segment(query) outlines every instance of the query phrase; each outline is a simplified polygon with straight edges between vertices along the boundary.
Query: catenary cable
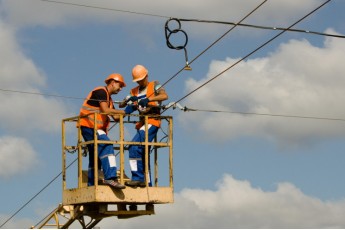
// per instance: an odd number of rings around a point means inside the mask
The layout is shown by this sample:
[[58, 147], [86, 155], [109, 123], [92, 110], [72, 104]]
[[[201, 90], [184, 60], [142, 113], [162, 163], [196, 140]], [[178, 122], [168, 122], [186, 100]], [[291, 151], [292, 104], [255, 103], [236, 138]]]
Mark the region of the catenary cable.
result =
[[[327, 0], [319, 6], [306, 15], [301, 18], [288, 27], [287, 29], [282, 31], [255, 49], [230, 66], [225, 69], [218, 74], [207, 81], [181, 98], [177, 101], [175, 102], [177, 103], [181, 101], [195, 92], [220, 76], [247, 58], [258, 51], [283, 34], [289, 29], [291, 28], [309, 16], [314, 13], [321, 8], [331, 1], [332, 0]], [[164, 109], [163, 113], [165, 111]]]
[[245, 27], [260, 29], [268, 30], [283, 31], [295, 32], [311, 34], [316, 35], [333, 37], [338, 38], [345, 38], [345, 35], [341, 35], [335, 34], [326, 33], [315, 31], [308, 30], [304, 29], [300, 29], [286, 28], [281, 27], [265, 26], [256, 25], [250, 24], [239, 23], [220, 21], [209, 20], [191, 19], [187, 19], [179, 18], [178, 20], [181, 21], [190, 22], [211, 23], [229, 25], [235, 25]]
[[[191, 112], [189, 111], [204, 112], [211, 112], [228, 113], [250, 115], [268, 116], [279, 117], [285, 117], [304, 118], [315, 119], [324, 120], [345, 121], [345, 119], [339, 118], [333, 118], [321, 117], [311, 116], [291, 115], [276, 114], [268, 113], [264, 114], [258, 113], [252, 113], [236, 111], [223, 111], [215, 110], [199, 109], [191, 108], [186, 106], [181, 110]], [[14, 93], [19, 93], [32, 95], [45, 96], [55, 97], [67, 99], [84, 100], [87, 98], [65, 96], [48, 94], [32, 92], [14, 90], [10, 90], [0, 89], [0, 91], [2, 91]], [[163, 105], [160, 107], [164, 110], [166, 110], [174, 106], [170, 105], [170, 106]], [[116, 104], [118, 104], [122, 103], [122, 101], [112, 101]], [[177, 104], [177, 102], [175, 102], [171, 104]]]
[[[312, 34], [327, 36], [342, 38], [345, 38], [345, 36], [343, 35], [330, 34], [318, 32], [302, 29], [294, 29], [290, 27], [289, 28], [275, 27], [262, 26], [249, 24], [245, 24], [241, 23], [245, 18], [244, 19], [236, 23], [232, 22], [228, 22], [211, 20], [189, 19], [178, 19], [181, 21], [186, 21], [186, 22], [190, 21], [208, 23], [215, 23], [233, 25], [233, 26], [226, 34], [222, 36], [219, 40], [229, 32], [235, 27], [237, 26], [241, 26], [261, 29], [280, 30], [283, 32], [289, 31], [294, 32], [301, 32], [305, 33]], [[83, 4], [78, 4], [49, 0], [42, 0], [40, 1], [47, 2], [61, 4], [77, 6], [104, 10], [108, 10], [126, 13], [136, 14], [140, 15], [156, 17], [165, 18], [172, 18], [170, 17], [161, 15], [145, 13], [132, 11], [122, 10], [103, 7], [92, 6]], [[216, 43], [219, 41], [216, 41], [213, 43], [207, 48], [197, 56], [189, 63], [187, 65], [192, 63], [193, 62]], [[178, 72], [165, 82], [162, 86], [166, 85], [169, 82], [185, 69], [184, 68], [183, 66]], [[250, 15], [252, 12], [248, 14]], [[255, 8], [254, 11], [256, 10]]]
[[[283, 31], [261, 46], [252, 52], [248, 55], [246, 55], [243, 59], [239, 60], [242, 61], [260, 49], [265, 46], [283, 33], [287, 31], [296, 24], [298, 23], [308, 16], [313, 13], [327, 3], [331, 1], [332, 0], [328, 0], [328, 1], [295, 23], [288, 28], [282, 28]], [[6, 221], [0, 226], [1, 229], [10, 219], [11, 219], [29, 203], [37, 196], [59, 176], [61, 175], [61, 173], [57, 176], [47, 185], [38, 193], [25, 204], [14, 214]], [[213, 80], [234, 66], [233, 64], [232, 66], [228, 68], [224, 71], [217, 75], [213, 78], [193, 91], [182, 98], [178, 101], [178, 102], [182, 100]], [[215, 42], [215, 43], [210, 46], [193, 60], [191, 63], [195, 60], [205, 52], [218, 41]], [[43, 1], [51, 2], [62, 3], [60, 2], [46, 0], [40, 0]], [[120, 11], [123, 12], [130, 13], [134, 13], [136, 12], [126, 11]], [[96, 7], [92, 7], [94, 8], [105, 9], [109, 10], [111, 9]], [[157, 15], [146, 14], [144, 15], [155, 16], [159, 16]], [[42, 95], [44, 94], [34, 93], [30, 93], [33, 94], [37, 94]], [[234, 27], [238, 26], [239, 24], [238, 22]], [[308, 117], [311, 118], [316, 119], [318, 118], [312, 117]], [[67, 168], [73, 163], [75, 162], [74, 160]], [[58, 96], [56, 95], [47, 95], [50, 96]], [[83, 6], [88, 7], [84, 5], [79, 5], [79, 6]], [[59, 96], [61, 97], [68, 98], [64, 96], [63, 96]], [[172, 80], [172, 78], [168, 80], [168, 81]], [[74, 5], [78, 5], [76, 4], [71, 4]], [[279, 115], [274, 115], [277, 116], [281, 116]], [[165, 16], [161, 16], [159, 17], [163, 17]], [[119, 11], [121, 10], [116, 10]], [[72, 97], [67, 97], [70, 98]], [[77, 98], [80, 99], [82, 98]], [[297, 116], [292, 116], [295, 117]]]
[[196, 112], [201, 112], [220, 113], [224, 113], [235, 114], [246, 115], [265, 116], [275, 117], [292, 118], [311, 119], [321, 120], [332, 121], [345, 121], [345, 119], [343, 118], [336, 118], [326, 117], [306, 116], [297, 115], [277, 114], [267, 113], [247, 112], [233, 111], [219, 110], [201, 109], [185, 107], [182, 109], [187, 112], [189, 111]]
[[[103, 7], [92, 6], [65, 2], [64, 2], [49, 0], [42, 0], [40, 1], [47, 2], [56, 3], [70, 5], [85, 7], [93, 8], [97, 9], [108, 10], [117, 11], [126, 13], [130, 13], [142, 15], [159, 17], [166, 18], [170, 18], [166, 16], [137, 12], [107, 8]], [[237, 23], [229, 22], [213, 21], [209, 21], [197, 19], [180, 19], [180, 21], [189, 21], [206, 22], [210, 22], [228, 24], [235, 26], [243, 26], [260, 28], [267, 29], [271, 28], [272, 29], [283, 30], [283, 32], [287, 31], [299, 31], [290, 28], [269, 27], [252, 25], [248, 24], [243, 24], [241, 23], [244, 19]], [[50, 96], [74, 99], [82, 99], [84, 100], [86, 98], [70, 97], [58, 95], [52, 95], [40, 93], [27, 92], [21, 91], [10, 90], [4, 89], [0, 89], [0, 91], [16, 92], [20, 93], [33, 94]], [[212, 46], [220, 39], [219, 39], [213, 43], [208, 47], [201, 53], [196, 57], [194, 58], [192, 62], [196, 60], [202, 54]], [[161, 86], [165, 85], [183, 70], [183, 67], [182, 69]], [[309, 32], [311, 31], [303, 30], [298, 30], [302, 32]], [[324, 35], [332, 36], [336, 36], [338, 35], [323, 34]], [[316, 32], [311, 32], [313, 33], [317, 33], [321, 35], [322, 33]], [[232, 30], [233, 28], [229, 29]], [[225, 32], [228, 33], [229, 31]], [[255, 8], [254, 11], [256, 10]]]
[[[306, 30], [298, 29], [291, 28], [296, 24], [303, 20], [304, 18], [287, 28], [275, 27], [262, 26], [240, 23], [267, 1], [264, 1], [257, 7], [245, 17], [237, 23], [230, 22], [216, 21], [212, 21], [196, 19], [178, 19], [181, 21], [189, 21], [202, 22], [217, 23], [233, 25], [233, 27], [229, 30], [222, 36], [213, 43], [193, 59], [189, 64], [193, 62], [203, 54], [233, 29], [237, 26], [243, 26], [263, 29], [282, 30], [282, 31], [277, 37], [286, 32], [286, 31], [301, 32], [320, 35], [344, 38], [345, 36], [341, 35], [328, 34], [324, 33]], [[165, 18], [172, 18], [166, 16], [130, 11], [114, 9], [109, 8], [92, 6], [79, 4], [49, 0], [42, 0], [40, 1], [55, 3], [70, 5], [99, 9], [116, 11], [120, 12], [137, 14], [141, 15], [158, 17]], [[165, 82], [162, 86], [166, 85], [169, 82], [185, 69], [183, 67], [175, 74]], [[240, 62], [247, 58], [267, 44], [264, 45], [243, 58], [238, 62]], [[236, 65], [237, 63], [233, 64], [229, 69]], [[306, 15], [306, 17], [313, 13], [312, 11], [310, 14]], [[330, 0], [324, 3], [327, 4]], [[324, 4], [319, 7], [320, 9]], [[274, 37], [272, 40], [276, 39]], [[223, 72], [219, 74], [220, 76]], [[319, 9], [317, 8], [315, 11]], [[215, 78], [219, 76], [217, 75]], [[183, 98], [178, 101], [183, 99]]]
[[[50, 0], [40, 0], [40, 1], [59, 4], [75, 6], [89, 8], [103, 10], [113, 11], [117, 12], [133, 14], [147, 16], [163, 18], [173, 18], [169, 16], [167, 16], [147, 13], [141, 12], [131, 11], [111, 8], [94, 6], [82, 4], [77, 4], [73, 3], [65, 2]], [[212, 23], [219, 24], [231, 25], [235, 25], [245, 27], [249, 27], [258, 29], [273, 30], [285, 30], [286, 28], [279, 27], [265, 26], [250, 24], [238, 23], [222, 21], [214, 20], [193, 19], [177, 18], [178, 20], [188, 22]], [[328, 36], [340, 38], [345, 38], [345, 36], [341, 35], [325, 33], [303, 29], [289, 29], [288, 31], [292, 32], [296, 32], [312, 34], [317, 35]]]
[[52, 97], [60, 98], [71, 99], [81, 100], [85, 100], [86, 98], [75, 97], [69, 96], [65, 96], [54, 94], [48, 94], [44, 93], [32, 92], [16, 90], [2, 89], [0, 87], [0, 91], [14, 93], [27, 94], [32, 95], [36, 95]]
[[169, 18], [168, 16], [164, 16], [155, 14], [144, 13], [131, 11], [126, 10], [122, 10], [109, 8], [103, 7], [93, 6], [82, 4], [78, 4], [67, 2], [56, 1], [50, 0], [40, 0], [44, 2], [45, 2], [61, 4], [68, 5], [76, 6], [81, 7], [97, 9], [104, 10], [114, 11], [118, 12], [134, 14], [147, 16], [156, 17], [165, 18]]

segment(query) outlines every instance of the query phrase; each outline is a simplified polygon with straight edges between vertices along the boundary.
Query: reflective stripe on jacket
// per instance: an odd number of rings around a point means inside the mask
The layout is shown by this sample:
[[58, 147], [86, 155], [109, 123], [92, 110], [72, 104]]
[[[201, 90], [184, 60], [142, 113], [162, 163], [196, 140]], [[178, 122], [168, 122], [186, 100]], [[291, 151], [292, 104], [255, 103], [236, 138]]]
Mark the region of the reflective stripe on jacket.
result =
[[[160, 115], [160, 110], [159, 103], [155, 101], [151, 101], [148, 103], [151, 108], [149, 110], [145, 115]], [[153, 81], [154, 82], [149, 82], [146, 88], [146, 98], [148, 98], [153, 95], [155, 95], [155, 82]], [[153, 118], [148, 118], [148, 124], [151, 124], [159, 128], [161, 123], [160, 118], [156, 118], [152, 117]], [[139, 94], [139, 87], [141, 86], [136, 86], [138, 87], [132, 88], [130, 92], [132, 96], [138, 96]], [[140, 114], [144, 115], [145, 114], [139, 111]]]
[[[109, 108], [113, 108], [113, 102], [106, 88], [104, 87], [97, 87], [89, 93], [80, 110], [80, 116], [84, 116], [80, 120], [80, 126], [86, 126], [84, 127], [94, 128], [94, 114], [95, 112], [100, 113], [100, 107], [90, 106], [92, 105], [87, 104], [88, 101], [91, 97], [93, 92], [100, 89], [106, 90], [105, 91], [107, 95], [107, 101]], [[110, 121], [108, 115], [104, 114], [97, 114], [96, 119], [96, 128], [99, 129], [106, 131], [109, 125]], [[91, 115], [87, 116], [84, 115], [87, 115], [89, 114]]]

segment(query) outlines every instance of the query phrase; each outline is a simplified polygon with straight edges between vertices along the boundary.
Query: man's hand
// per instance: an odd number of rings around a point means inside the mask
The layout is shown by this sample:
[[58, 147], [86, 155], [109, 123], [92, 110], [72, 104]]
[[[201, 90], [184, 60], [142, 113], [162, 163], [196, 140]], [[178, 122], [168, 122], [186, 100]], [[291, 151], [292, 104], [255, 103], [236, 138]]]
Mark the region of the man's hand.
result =
[[141, 99], [139, 102], [139, 106], [143, 107], [147, 107], [148, 103], [149, 103], [149, 99], [147, 98], [143, 98], [145, 99]]
[[138, 101], [138, 97], [136, 96], [130, 96], [132, 97], [128, 98], [126, 102], [128, 103], [126, 104], [131, 104], [137, 101]]

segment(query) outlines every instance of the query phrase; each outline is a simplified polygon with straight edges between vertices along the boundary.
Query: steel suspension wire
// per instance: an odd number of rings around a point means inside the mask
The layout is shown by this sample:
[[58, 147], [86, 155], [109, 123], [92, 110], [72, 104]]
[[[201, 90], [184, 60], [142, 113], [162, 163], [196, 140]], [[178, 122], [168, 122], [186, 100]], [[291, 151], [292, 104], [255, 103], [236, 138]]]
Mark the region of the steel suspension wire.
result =
[[104, 10], [114, 11], [118, 12], [134, 14], [147, 16], [156, 17], [165, 18], [169, 18], [168, 16], [164, 16], [155, 14], [143, 13], [131, 11], [125, 10], [114, 9], [110, 8], [102, 7], [93, 6], [82, 4], [77, 4], [68, 2], [64, 2], [51, 0], [41, 0], [41, 1], [50, 3], [54, 3], [68, 5], [77, 6], [81, 7], [97, 9]]
[[263, 113], [247, 112], [233, 111], [215, 110], [205, 109], [187, 108], [187, 106], [185, 111], [202, 112], [224, 113], [234, 114], [249, 115], [265, 116], [276, 117], [293, 118], [312, 119], [318, 120], [337, 121], [345, 121], [345, 119], [343, 118], [339, 118], [323, 117], [307, 116], [295, 115], [279, 114]]
[[[341, 38], [345, 37], [345, 36], [338, 35], [328, 34], [306, 30], [301, 30], [289, 28], [270, 27], [264, 26], [260, 26], [240, 23], [247, 17], [261, 6], [265, 1], [256, 8], [243, 19], [236, 23], [231, 22], [213, 21], [194, 19], [179, 19], [175, 18], [175, 20], [184, 21], [190, 21], [216, 23], [226, 24], [233, 25], [233, 27], [208, 47], [192, 60], [190, 63], [194, 62], [197, 59], [210, 48], [221, 39], [228, 33], [237, 26], [244, 26], [257, 28], [268, 29], [278, 30], [291, 31], [311, 33], [328, 36], [341, 37]], [[49, 3], [53, 3], [69, 5], [83, 7], [99, 9], [104, 10], [119, 11], [117, 12], [129, 13], [147, 16], [166, 18], [172, 19], [171, 17], [153, 14], [137, 12], [124, 10], [114, 9], [110, 8], [93, 6], [82, 4], [77, 4], [66, 2], [57, 1], [51, 0], [40, 0], [40, 1]], [[18, 93], [38, 95], [44, 96], [59, 97], [69, 99], [80, 99], [85, 100], [85, 98], [74, 97], [57, 95], [48, 94], [32, 92], [19, 91], [17, 90], [0, 89], [0, 91]], [[174, 75], [161, 86], [165, 85], [174, 78], [181, 72], [185, 69], [183, 67]]]
[[[254, 50], [249, 53], [239, 60], [218, 74], [201, 85], [177, 101], [175, 102], [177, 103], [181, 101], [195, 92], [204, 86], [217, 78], [247, 58], [258, 51], [283, 34], [289, 29], [291, 28], [309, 16], [314, 13], [325, 5], [331, 1], [332, 0], [327, 0], [319, 6], [306, 15], [301, 18], [295, 22], [287, 28], [276, 35], [264, 43]], [[163, 113], [165, 111], [164, 109]]]
[[33, 95], [46, 96], [59, 98], [72, 99], [81, 100], [85, 100], [85, 98], [76, 97], [66, 96], [59, 95], [53, 94], [49, 94], [34, 92], [23, 91], [17, 90], [1, 89], [0, 87], [0, 91], [5, 92], [15, 93], [28, 94]]
[[[68, 2], [64, 2], [52, 0], [39, 0], [41, 1], [49, 3], [54, 3], [68, 5], [90, 8], [102, 10], [106, 10], [119, 12], [124, 13], [134, 14], [146, 16], [165, 18], [172, 18], [172, 17], [161, 15], [147, 13], [124, 10], [110, 8], [80, 4], [72, 3]], [[259, 29], [276, 30], [284, 30], [287, 28], [277, 27], [263, 26], [250, 24], [238, 23], [222, 21], [215, 20], [211, 20], [193, 19], [173, 18], [176, 20], [188, 22], [214, 23], [218, 24], [235, 25], [239, 26], [255, 28]], [[340, 38], [345, 38], [345, 36], [343, 35], [332, 34], [313, 31], [302, 29], [288, 29], [288, 31], [295, 32], [306, 33], [324, 36], [328, 36]]]
[[[0, 87], [0, 93], [1, 91], [4, 92], [15, 93], [24, 94], [35, 95], [42, 96], [53, 97], [67, 99], [81, 100], [85, 100], [88, 98], [74, 97], [70, 96], [66, 96], [54, 94], [48, 94], [44, 93], [32, 92], [16, 90], [2, 89]], [[103, 100], [95, 99], [89, 99], [87, 100], [96, 101], [101, 101]], [[121, 102], [113, 101], [115, 103], [119, 103]]]
[[[45, 186], [37, 193], [28, 201], [22, 206], [11, 216], [2, 224], [0, 225], [0, 229], [1, 228], [9, 221], [15, 216], [25, 207], [34, 199], [42, 192], [51, 184], [63, 173], [61, 172], [56, 176]], [[79, 159], [77, 158], [69, 164], [66, 168], [67, 169], [74, 163]]]
[[230, 25], [235, 25], [245, 27], [260, 29], [271, 30], [283, 31], [283, 30], [291, 32], [295, 32], [311, 34], [325, 36], [340, 38], [345, 38], [345, 35], [332, 34], [313, 31], [302, 29], [298, 29], [278, 27], [263, 26], [250, 24], [236, 23], [232, 22], [216, 21], [210, 20], [190, 19], [176, 19], [180, 21], [191, 22], [211, 23]]

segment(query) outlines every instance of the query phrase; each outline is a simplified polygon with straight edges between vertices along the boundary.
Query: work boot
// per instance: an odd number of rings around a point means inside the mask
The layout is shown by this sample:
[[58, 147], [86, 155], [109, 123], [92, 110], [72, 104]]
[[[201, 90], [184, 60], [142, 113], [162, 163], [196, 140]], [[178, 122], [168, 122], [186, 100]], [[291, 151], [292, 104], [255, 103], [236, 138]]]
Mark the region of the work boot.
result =
[[132, 187], [139, 187], [137, 186], [142, 187], [146, 187], [146, 183], [145, 182], [137, 181], [128, 181], [124, 183], [126, 184], [125, 185]]
[[104, 180], [104, 184], [105, 184], [117, 189], [125, 189], [126, 187], [126, 186], [121, 184], [116, 180]]

